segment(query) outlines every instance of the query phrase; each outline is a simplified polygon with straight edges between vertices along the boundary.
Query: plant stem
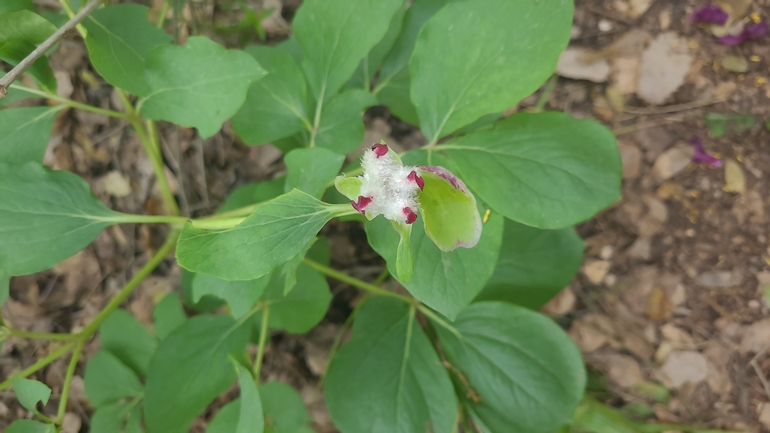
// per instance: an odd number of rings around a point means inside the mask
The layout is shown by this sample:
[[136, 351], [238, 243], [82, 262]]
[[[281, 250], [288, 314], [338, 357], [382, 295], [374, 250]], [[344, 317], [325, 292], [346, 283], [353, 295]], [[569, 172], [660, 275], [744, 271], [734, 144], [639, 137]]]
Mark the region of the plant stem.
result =
[[264, 354], [269, 328], [269, 319], [270, 311], [269, 304], [265, 304], [263, 308], [263, 315], [261, 323], [258, 345], [258, 352], [256, 356], [253, 373], [255, 383], [259, 385], [260, 372], [263, 361]]
[[165, 0], [161, 8], [161, 10], [158, 16], [156, 26], [158, 29], [162, 29], [165, 22], [165, 19], [169, 9], [169, 4], [168, 0]]
[[67, 22], [27, 56], [22, 61], [0, 80], [0, 98], [4, 97], [10, 84], [25, 70], [47, 52], [54, 45], [70, 30], [77, 25], [102, 3], [103, 0], [94, 0], [83, 8]]
[[202, 220], [192, 220], [193, 227], [204, 230], [226, 230], [231, 229], [242, 223], [246, 219], [244, 216], [239, 218], [216, 219]]
[[239, 208], [229, 211], [211, 215], [202, 218], [196, 221], [204, 221], [213, 220], [226, 219], [234, 217], [242, 217], [250, 215], [254, 210], [255, 208], [265, 202], [260, 202], [255, 204]]
[[[177, 205], [176, 200], [169, 186], [165, 173], [165, 169], [159, 149], [156, 143], [147, 131], [141, 121], [141, 118], [134, 114], [130, 120], [152, 164], [163, 200], [166, 212], [171, 215], [179, 215], [179, 209]], [[130, 110], [133, 110], [132, 105]]]
[[458, 330], [452, 326], [442, 319], [437, 315], [429, 308], [422, 304], [419, 304], [416, 308], [426, 316], [454, 334], [456, 336], [461, 339], [462, 338]]
[[124, 214], [118, 214], [117, 216], [104, 218], [108, 221], [119, 224], [166, 224], [164, 223], [173, 224], [185, 224], [188, 220], [188, 218], [180, 216], [162, 215], [146, 215]]
[[145, 278], [157, 267], [174, 248], [177, 240], [179, 236], [180, 230], [176, 229], [171, 231], [166, 241], [156, 253], [131, 279], [124, 287], [90, 323], [77, 336], [84, 340], [88, 339], [99, 327], [102, 323], [132, 292], [141, 282]]
[[416, 300], [405, 296], [394, 293], [345, 274], [307, 258], [302, 261], [307, 264], [319, 272], [323, 274], [353, 286], [369, 292], [375, 295], [388, 296], [400, 299], [410, 304], [415, 304]]
[[62, 97], [55, 94], [21, 85], [15, 84], [8, 86], [12, 89], [19, 90], [57, 102], [64, 106], [63, 108], [67, 107], [80, 109], [121, 119], [129, 120], [129, 116], [127, 114], [115, 111], [104, 109], [75, 101], [74, 100]]
[[76, 341], [72, 341], [52, 352], [42, 359], [23, 370], [15, 374], [10, 378], [0, 384], [0, 390], [7, 388], [12, 385], [11, 384], [12, 379], [17, 378], [25, 378], [33, 374], [67, 353], [79, 342]]
[[56, 420], [56, 424], [61, 425], [63, 421], [69, 396], [70, 390], [76, 367], [84, 346], [88, 338], [80, 338], [71, 356], [71, 359], [66, 374], [62, 389]]
[[15, 337], [35, 339], [52, 340], [71, 340], [76, 338], [78, 336], [76, 334], [54, 333], [46, 333], [30, 332], [12, 329], [8, 328], [10, 335]]
[[532, 112], [537, 113], [542, 112], [552, 93], [558, 80], [558, 75], [554, 74], [547, 82], [544, 89], [539, 98], [536, 104], [532, 110]]

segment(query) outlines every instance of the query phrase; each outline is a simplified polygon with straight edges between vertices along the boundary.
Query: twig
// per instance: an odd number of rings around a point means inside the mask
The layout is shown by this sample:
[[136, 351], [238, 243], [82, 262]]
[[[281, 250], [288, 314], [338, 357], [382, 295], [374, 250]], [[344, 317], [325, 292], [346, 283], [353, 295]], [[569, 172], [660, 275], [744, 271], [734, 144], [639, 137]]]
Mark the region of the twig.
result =
[[34, 50], [14, 68], [0, 80], [0, 98], [4, 97], [10, 84], [26, 69], [37, 60], [63, 37], [63, 35], [73, 28], [98, 7], [99, 7], [104, 0], [94, 0], [82, 9], [63, 26], [55, 32], [45, 41]]
[[715, 104], [726, 101], [726, 99], [709, 99], [707, 100], [702, 100], [686, 103], [660, 107], [628, 107], [622, 111], [625, 113], [634, 114], [663, 114], [689, 110]]
[[766, 396], [770, 397], [770, 384], [764, 374], [757, 362], [756, 357], [750, 361], [750, 363], [761, 382], [763, 386]]

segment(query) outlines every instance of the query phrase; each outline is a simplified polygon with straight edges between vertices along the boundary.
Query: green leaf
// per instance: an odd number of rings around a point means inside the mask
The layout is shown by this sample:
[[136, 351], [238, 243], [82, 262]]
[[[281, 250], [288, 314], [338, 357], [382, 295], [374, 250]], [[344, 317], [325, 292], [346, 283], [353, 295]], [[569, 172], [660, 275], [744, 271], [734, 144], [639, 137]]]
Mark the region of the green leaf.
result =
[[293, 257], [305, 246], [332, 217], [334, 213], [329, 206], [307, 194], [298, 190], [294, 190], [257, 207], [254, 212], [239, 225], [232, 229], [218, 232], [207, 231], [196, 228], [191, 222], [185, 225], [178, 242], [176, 256], [180, 265], [191, 271], [210, 274], [226, 280], [247, 280], [259, 278]]
[[238, 381], [240, 389], [240, 407], [238, 421], [235, 433], [263, 433], [265, 424], [260, 394], [254, 381], [254, 378], [249, 371], [239, 368]]
[[[419, 219], [412, 227], [411, 241], [414, 260], [414, 274], [411, 280], [402, 283], [413, 296], [427, 305], [452, 319], [479, 293], [493, 273], [502, 241], [503, 219], [500, 215], [493, 213], [484, 225], [479, 243], [473, 249], [460, 248], [447, 252], [442, 251], [427, 237]], [[386, 219], [378, 218], [364, 224], [370, 245], [387, 261], [389, 270], [396, 276], [396, 251], [399, 238]]]
[[141, 433], [142, 406], [139, 403], [139, 397], [130, 401], [122, 401], [109, 404], [98, 408], [93, 415], [91, 421], [91, 431], [96, 432], [112, 432], [135, 433]]
[[511, 302], [537, 311], [554, 296], [567, 286], [581, 266], [583, 258], [584, 243], [571, 227], [558, 230], [541, 230], [506, 220], [504, 229], [503, 240], [499, 258], [493, 275], [476, 300], [495, 300]]
[[253, 280], [237, 281], [229, 281], [221, 279], [211, 275], [203, 274], [196, 274], [192, 282], [193, 302], [197, 302], [205, 295], [211, 295], [225, 300], [230, 306], [231, 313], [236, 319], [248, 313], [260, 298], [265, 290], [269, 280], [269, 274]]
[[292, 135], [306, 127], [312, 129], [307, 110], [307, 91], [305, 79], [300, 69], [290, 55], [274, 47], [260, 46], [251, 46], [244, 51], [253, 56], [268, 73], [266, 77], [256, 82], [249, 88], [245, 103], [233, 118], [232, 123], [233, 130], [248, 144], [262, 144]]
[[157, 303], [153, 309], [154, 330], [158, 339], [163, 340], [175, 329], [185, 322], [187, 318], [179, 298], [176, 294], [167, 294]]
[[369, 431], [404, 433], [428, 431], [438, 433], [449, 433], [452, 429], [457, 409], [457, 401], [448, 375], [432, 345], [416, 321], [414, 308], [398, 299], [377, 297], [365, 302], [356, 315], [352, 340], [343, 346], [331, 361], [325, 380], [325, 394], [329, 411], [336, 426], [344, 433], [355, 433]]
[[211, 422], [207, 427], [205, 431], [207, 433], [231, 433], [236, 432], [240, 414], [240, 397], [223, 406], [216, 414]]
[[228, 389], [237, 378], [227, 354], [244, 350], [249, 336], [249, 327], [227, 316], [197, 316], [190, 319], [176, 329], [161, 342], [151, 362], [146, 383], [145, 400], [145, 420], [148, 433], [178, 433], [187, 431], [191, 422], [197, 417], [214, 398]]
[[414, 273], [414, 264], [412, 252], [411, 235], [412, 225], [391, 221], [393, 227], [399, 235], [399, 241], [396, 253], [396, 275], [399, 280], [403, 282], [408, 282], [412, 277]]
[[421, 175], [425, 183], [424, 190], [418, 192], [420, 207], [420, 213], [424, 221], [425, 232], [438, 248], [444, 251], [451, 251], [459, 247], [472, 248], [478, 243], [482, 230], [482, 220], [478, 210], [475, 198], [462, 181], [448, 170], [442, 167], [422, 167]]
[[559, 0], [525, 1], [495, 0], [483, 0], [471, 2], [455, 2], [444, 7], [425, 23], [417, 39], [410, 63], [410, 74], [412, 79], [411, 98], [417, 108], [422, 131], [431, 142], [477, 120], [484, 115], [503, 111], [514, 106], [523, 98], [533, 93], [554, 72], [558, 58], [569, 42], [574, 2]]
[[29, 420], [15, 420], [5, 431], [5, 433], [55, 433], [56, 429], [54, 424], [45, 424], [40, 422]]
[[170, 43], [173, 38], [148, 21], [148, 7], [132, 4], [118, 4], [95, 10], [83, 23], [87, 30], [86, 45], [95, 68], [106, 81], [113, 85], [136, 95], [146, 95], [151, 91], [143, 78], [146, 55], [153, 48]]
[[296, 275], [298, 266], [302, 263], [308, 251], [319, 238], [313, 238], [300, 252], [291, 259], [282, 265], [281, 264], [280, 273], [284, 279], [284, 288], [283, 293], [284, 295], [288, 294], [295, 285], [297, 280]]
[[315, 101], [322, 103], [332, 97], [352, 75], [361, 61], [386, 34], [392, 17], [403, 3], [403, 0], [368, 0], [352, 2], [345, 0], [306, 0], [299, 9], [293, 21], [294, 34], [302, 49], [302, 66]]
[[620, 198], [621, 162], [615, 138], [607, 128], [591, 120], [576, 120], [566, 114], [551, 112], [537, 114], [517, 113], [498, 123], [494, 129], [466, 135], [436, 148], [451, 158], [461, 177], [492, 209], [515, 221], [543, 229], [558, 229], [584, 221]]
[[263, 202], [277, 197], [284, 193], [286, 177], [280, 177], [275, 179], [261, 182], [247, 184], [239, 187], [229, 194], [224, 203], [218, 210], [218, 213], [222, 213]]
[[721, 114], [709, 113], [704, 116], [704, 122], [709, 131], [709, 135], [712, 137], [721, 137], [726, 134], [728, 126], [732, 126], [732, 127], [736, 133], [742, 133], [752, 128], [756, 122], [755, 117], [749, 114]]
[[380, 72], [379, 79], [374, 91], [380, 103], [384, 104], [400, 119], [413, 125], [419, 124], [417, 112], [410, 98], [410, 79], [408, 66], [418, 34], [425, 22], [444, 6], [454, 0], [414, 0], [404, 16], [403, 29], [390, 52], [384, 60]]
[[[302, 334], [307, 332], [317, 325], [325, 316], [332, 298], [331, 292], [325, 278], [307, 265], [302, 263], [296, 270], [296, 286], [288, 293], [284, 295], [285, 281], [284, 277], [278, 272], [274, 272], [261, 300], [267, 303], [270, 310], [269, 323], [270, 328], [283, 330], [295, 334]], [[255, 325], [259, 325], [262, 312], [257, 312], [254, 321]]]
[[[8, 88], [6, 96], [0, 99], [0, 108], [7, 106], [16, 102], [28, 99], [36, 97], [29, 93], [19, 89], [12, 88]], [[6, 74], [0, 70], [0, 78], [4, 77]]]
[[158, 347], [157, 339], [132, 315], [126, 311], [118, 309], [111, 313], [100, 327], [100, 342], [103, 349], [110, 352], [133, 370], [137, 375], [141, 377], [147, 374], [151, 358]]
[[169, 45], [162, 45], [149, 50], [146, 55], [143, 79], [148, 85], [149, 91], [141, 94], [137, 107], [145, 117], [156, 120], [165, 120], [185, 126], [197, 128], [202, 138], [208, 138], [218, 132], [225, 121], [234, 115], [245, 101], [247, 90], [252, 83], [264, 76], [265, 72], [251, 56], [240, 51], [228, 50], [205, 37], [194, 36], [188, 39], [185, 46]]
[[371, 82], [376, 74], [379, 70], [385, 58], [391, 50], [401, 32], [405, 14], [407, 9], [405, 3], [393, 16], [387, 31], [385, 35], [379, 43], [373, 47], [371, 51], [364, 57], [353, 75], [343, 88], [357, 88], [369, 91]]
[[11, 381], [13, 388], [19, 402], [23, 407], [32, 412], [38, 413], [37, 404], [41, 402], [44, 407], [46, 405], [51, 394], [51, 389], [46, 385], [39, 381], [22, 378], [13, 378]]
[[287, 192], [295, 188], [305, 192], [316, 198], [320, 199], [326, 189], [328, 184], [339, 172], [344, 161], [344, 157], [326, 149], [317, 147], [315, 148], [295, 149], [288, 153], [284, 159], [288, 171], [285, 188]]
[[49, 142], [55, 117], [62, 107], [25, 107], [0, 110], [0, 130], [3, 134], [0, 138], [0, 161], [15, 164], [21, 164], [32, 161], [42, 163], [45, 152]]
[[10, 288], [9, 286], [10, 282], [10, 276], [4, 270], [0, 268], [0, 308], [4, 303], [10, 296], [9, 292]]
[[364, 127], [362, 115], [366, 107], [377, 105], [377, 99], [370, 93], [360, 89], [350, 89], [339, 94], [330, 99], [323, 108], [317, 134], [315, 138], [315, 144], [342, 155], [354, 151], [359, 148], [364, 136]]
[[538, 433], [549, 433], [568, 423], [582, 398], [586, 382], [586, 372], [580, 352], [564, 331], [547, 317], [518, 306], [499, 302], [483, 302], [473, 304], [462, 311], [453, 324], [455, 330], [450, 331], [440, 325], [435, 326], [446, 358], [452, 366], [452, 371], [464, 375], [456, 384], [460, 395], [468, 396], [464, 404], [476, 423], [487, 433], [504, 433], [515, 431]]
[[34, 6], [33, 0], [4, 0], [0, 5], [0, 13], [20, 11], [21, 10], [34, 10], [35, 4]]
[[32, 162], [21, 165], [0, 163], [0, 227], [4, 228], [0, 247], [0, 267], [11, 275], [25, 275], [44, 270], [67, 258], [86, 247], [104, 228], [114, 223], [114, 219], [117, 214], [106, 207], [90, 193], [88, 184], [75, 174], [64, 171], [51, 171], [37, 163]]
[[118, 358], [108, 351], [101, 350], [88, 360], [86, 367], [84, 379], [86, 395], [93, 406], [97, 408], [126, 399], [141, 398], [143, 388], [134, 371], [121, 362]]
[[308, 425], [311, 419], [300, 395], [296, 390], [287, 384], [282, 382], [275, 381], [263, 384], [259, 386], [259, 393], [261, 398], [265, 421], [265, 431], [268, 433], [311, 433], [314, 431]]
[[[53, 24], [33, 12], [26, 10], [21, 10], [13, 12], [0, 13], [0, 59], [10, 63], [15, 66], [25, 58], [57, 30]], [[55, 92], [57, 86], [56, 81], [47, 59], [44, 55], [32, 64], [26, 71], [43, 87]]]

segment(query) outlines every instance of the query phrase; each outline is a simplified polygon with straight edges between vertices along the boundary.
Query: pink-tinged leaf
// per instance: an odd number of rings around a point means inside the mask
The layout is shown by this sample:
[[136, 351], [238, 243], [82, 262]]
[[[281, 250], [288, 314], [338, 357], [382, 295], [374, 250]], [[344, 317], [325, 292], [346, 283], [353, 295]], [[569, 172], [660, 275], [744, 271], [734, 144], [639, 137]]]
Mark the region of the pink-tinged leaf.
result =
[[693, 161], [697, 163], [705, 163], [713, 167], [717, 168], [722, 167], [723, 163], [721, 159], [715, 157], [706, 152], [704, 147], [702, 138], [698, 137], [694, 137], [689, 144], [694, 147], [695, 153], [692, 158]]
[[420, 204], [420, 212], [423, 218], [426, 233], [441, 251], [451, 251], [458, 247], [472, 248], [477, 244], [481, 236], [482, 226], [481, 216], [478, 211], [475, 198], [462, 181], [444, 167], [431, 166], [420, 167], [424, 181], [424, 189], [418, 193]]
[[746, 40], [758, 39], [768, 33], [768, 24], [764, 21], [746, 26], [740, 34], [736, 35], [729, 35], [717, 38], [717, 41], [722, 44], [732, 46], [737, 45]]

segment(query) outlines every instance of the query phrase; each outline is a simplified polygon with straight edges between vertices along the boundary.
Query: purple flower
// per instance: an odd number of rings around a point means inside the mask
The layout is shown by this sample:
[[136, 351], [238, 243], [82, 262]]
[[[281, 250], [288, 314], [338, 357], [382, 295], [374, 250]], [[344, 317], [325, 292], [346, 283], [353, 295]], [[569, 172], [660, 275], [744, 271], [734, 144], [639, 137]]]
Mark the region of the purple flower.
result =
[[711, 155], [706, 152], [703, 145], [703, 141], [701, 137], [696, 136], [688, 143], [695, 148], [695, 153], [692, 158], [693, 161], [697, 163], [705, 163], [712, 167], [718, 168], [723, 166], [722, 160]]
[[728, 35], [723, 37], [717, 38], [717, 41], [723, 44], [732, 46], [737, 45], [747, 39], [757, 39], [765, 35], [768, 31], [768, 24], [763, 21], [746, 26], [742, 32], [737, 35]]
[[691, 17], [691, 22], [710, 23], [720, 25], [724, 25], [728, 19], [728, 14], [724, 10], [717, 6], [713, 5], [707, 5], [695, 11]]

